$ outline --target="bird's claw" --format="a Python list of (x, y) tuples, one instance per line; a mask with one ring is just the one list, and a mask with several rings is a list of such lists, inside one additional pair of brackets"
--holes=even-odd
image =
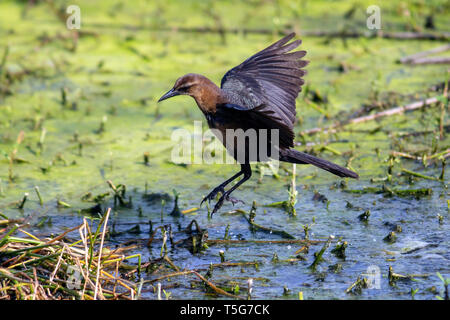
[(225, 200), (230, 202), (234, 205), (240, 202), (244, 204), (245, 203), (241, 200), (231, 197), (227, 191), (226, 193), (223, 186), (219, 186), (215, 188), (205, 197), (204, 197), (200, 204), (200, 207), (206, 201), (211, 202), (216, 197), (219, 192), (222, 194), (218, 201), (216, 203), (211, 213), (211, 216), (219, 210), (222, 206)]
[(209, 202), (214, 199), (219, 192), (223, 195), (225, 192), (224, 188), (221, 186), (219, 186), (215, 188), (205, 197), (204, 197), (200, 204), (200, 208), (204, 202), (207, 201)]
[(230, 201), (233, 205), (233, 206), (238, 203), (241, 202), (239, 203), (245, 204), (242, 200), (234, 198), (228, 195), (226, 195), (225, 200)]
[(215, 205), (213, 211), (211, 212), (211, 216), (219, 210), (222, 206), (225, 200), (229, 201), (234, 205), (239, 202), (244, 203), (243, 201), (229, 196), (229, 194), (225, 193), (219, 199)]
[(215, 205), (212, 212), (211, 213), (211, 217), (222, 207), (225, 197), (223, 196), (221, 196)]

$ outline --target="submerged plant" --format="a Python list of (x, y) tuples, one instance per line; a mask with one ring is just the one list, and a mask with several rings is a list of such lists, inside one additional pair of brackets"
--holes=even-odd
[(296, 189), (296, 164), (293, 164), (292, 170), (292, 174), (291, 183), (288, 193), (289, 193), (289, 199), (286, 205), (286, 209), (288, 213), (289, 214), (293, 216), (297, 216), (296, 212), (295, 205), (297, 202), (297, 198), (298, 192)]
[(437, 296), (435, 297), (439, 300), (449, 300), (449, 294), (448, 287), (450, 284), (450, 278), (444, 278), (438, 271), (436, 274), (441, 281), (444, 288), (444, 292), (443, 297), (441, 296)]

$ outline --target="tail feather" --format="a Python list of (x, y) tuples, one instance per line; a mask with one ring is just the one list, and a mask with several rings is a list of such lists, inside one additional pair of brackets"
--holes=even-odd
[(285, 149), (280, 151), (280, 161), (283, 161), (291, 163), (304, 164), (311, 164), (317, 167), (330, 172), (338, 176), (343, 177), (349, 177), (357, 179), (359, 178), (358, 174), (354, 172), (336, 164), (326, 160), (298, 151), (294, 149)]

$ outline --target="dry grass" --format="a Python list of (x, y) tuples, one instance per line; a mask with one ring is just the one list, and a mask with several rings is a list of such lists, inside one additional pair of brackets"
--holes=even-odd
[[(92, 227), (85, 218), (82, 224), (68, 230), (54, 238), (47, 238), (41, 239), (24, 230), (24, 224), (20, 225), (14, 220), (8, 225), (6, 219), (1, 226), (6, 228), (0, 229), (0, 299), (46, 300), (51, 299), (83, 299), (88, 300), (103, 299), (135, 299), (137, 290), (135, 283), (123, 278), (119, 271), (122, 262), (127, 259), (138, 258), (139, 262), (136, 270), (140, 271), (140, 254), (126, 256), (126, 252), (136, 247), (134, 246), (124, 247), (111, 250), (103, 246), (104, 240), (107, 233), (107, 224), (110, 212), (110, 208), (98, 224), (95, 231), (91, 230)], [(26, 237), (16, 237), (11, 235), (16, 231), (21, 231)], [(69, 240), (67, 236), (77, 234), (79, 240)]]

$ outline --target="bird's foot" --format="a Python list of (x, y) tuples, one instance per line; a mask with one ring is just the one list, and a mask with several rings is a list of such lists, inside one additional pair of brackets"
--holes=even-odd
[(221, 208), (225, 199), (226, 198), (222, 195), (217, 202), (214, 207), (212, 212), (211, 213), (211, 217)]
[(244, 204), (245, 203), (241, 200), (234, 198), (230, 196), (226, 193), (224, 193), (219, 199), (215, 205), (213, 211), (211, 212), (211, 216), (219, 210), (222, 206), (225, 200), (229, 201), (234, 205), (240, 202)]
[(219, 186), (215, 188), (201, 201), (200, 206), (201, 207), (204, 202), (207, 201), (209, 202), (214, 199), (219, 192), (223, 195), (224, 193), (225, 195), (225, 191), (223, 186)]
[(239, 203), (245, 204), (244, 201), (243, 201), (239, 199), (234, 198), (228, 195), (226, 195), (225, 198), (225, 200), (230, 201), (233, 205), (233, 206), (238, 203), (241, 202)]

